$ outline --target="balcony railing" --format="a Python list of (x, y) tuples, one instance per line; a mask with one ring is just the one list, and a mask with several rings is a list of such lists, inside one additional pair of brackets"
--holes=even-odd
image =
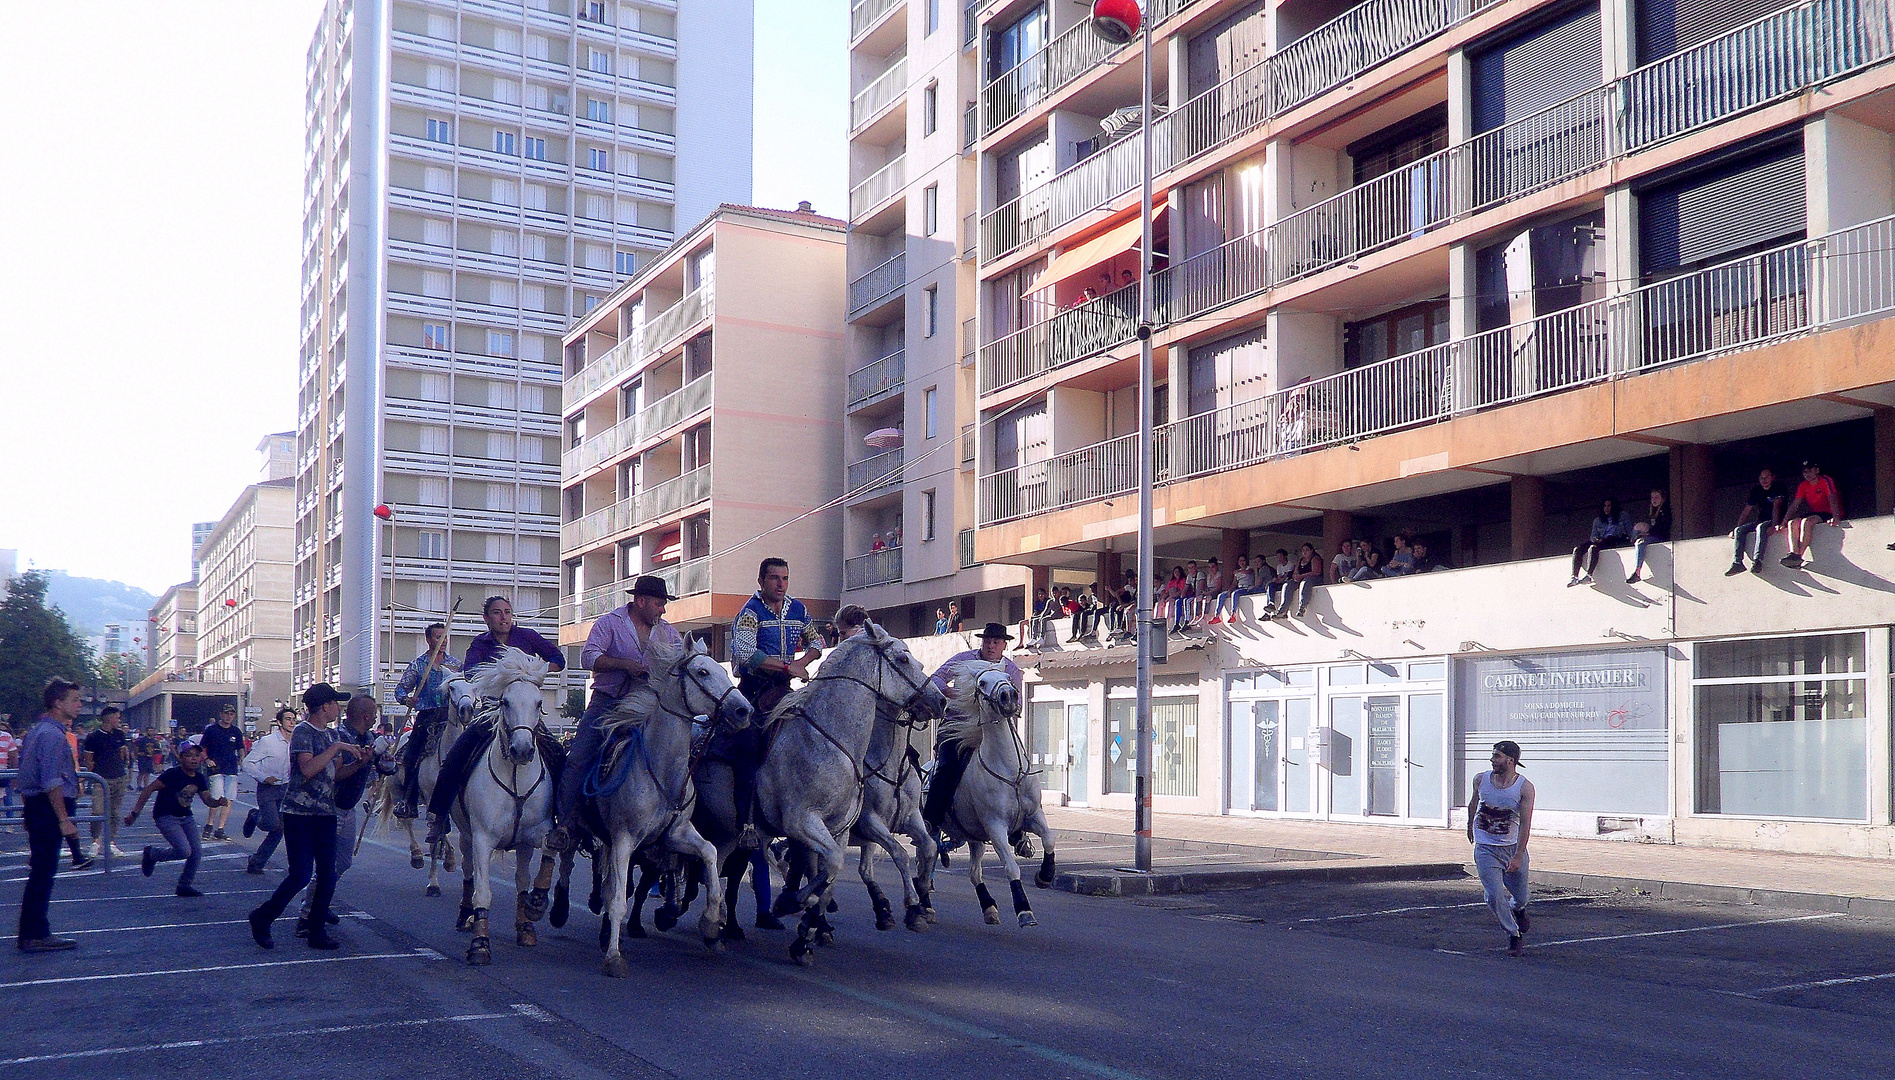
[(859, 38), (878, 23), (890, 10), (898, 4), (900, 0), (862, 0), (851, 7), (851, 40)]
[(905, 286), (905, 251), (904, 249), (849, 283), (848, 299), (851, 318)]
[(963, 154), (971, 153), (975, 147), (979, 137), (978, 103), (968, 103), (963, 111), (962, 144), (962, 150)]
[(660, 577), (675, 596), (682, 598), (708, 593), (711, 589), (710, 574), (710, 556), (705, 556), (670, 566), (651, 570), (651, 574)]
[(903, 449), (899, 447), (850, 464), (847, 468), (847, 492), (853, 495), (864, 494), (899, 482), (903, 461)]
[(845, 560), (845, 589), (857, 589), (900, 581), (902, 574), (901, 548), (897, 546), (851, 558)]
[(958, 563), (960, 569), (968, 569), (980, 565), (975, 553), (975, 542), (976, 530), (972, 528), (959, 530), (957, 535)]
[(562, 552), (570, 552), (593, 545), (612, 536), (637, 528), (709, 497), (711, 474), (710, 466), (705, 466), (668, 480), (562, 526), (561, 533)]
[(851, 103), (851, 131), (858, 129), (879, 115), (902, 97), (907, 87), (907, 67), (905, 54), (895, 60), (856, 94)]
[[(563, 597), (560, 606), (560, 621), (562, 625), (569, 625), (599, 617), (627, 602), (632, 580), (624, 579), (596, 586), (576, 596)], [(682, 598), (709, 592), (709, 557), (705, 557), (647, 572), (664, 580), (672, 595)]]
[(849, 373), (847, 383), (848, 407), (853, 408), (869, 401), (901, 385), (904, 377), (904, 350), (898, 350)]
[[(1699, 127), (1895, 57), (1895, 17), (1885, 0), (1810, 0), (1494, 130), (1480, 134), (1164, 269), (1154, 278), (1154, 317), (1161, 323), (1182, 322), (1423, 234), (1471, 214), (1584, 175), (1623, 154), (1688, 131), (1682, 118)], [(1131, 340), (1137, 293), (1121, 290), (982, 346), (981, 392), (990, 392)], [(1800, 36), (1807, 46), (1800, 50), (1777, 44)]]
[(710, 407), (712, 399), (712, 377), (707, 373), (649, 404), (632, 415), (567, 451), (562, 460), (562, 479), (570, 480), (594, 468), (618, 454), (631, 449)]
[[(1033, 105), (1055, 93), (1111, 56), (1119, 48), (1100, 37), (1087, 20), (1081, 20), (1011, 69), (989, 81), (982, 90), (982, 133), (990, 132), (1011, 121)], [(1149, 0), (1143, 6), (1154, 27), (1198, 0)]]
[[(1320, 449), (1659, 367), (1757, 347), (1793, 336), (1895, 315), (1895, 219), (1893, 215), (1808, 241), (1801, 241), (1530, 320), (1315, 380), (1267, 396), (1165, 425), (1153, 434), (1154, 483), (1163, 484)], [(1010, 520), (1123, 494), (1136, 485), (1136, 436), (1124, 436), (981, 478), (980, 512), (983, 525)]]
[(850, 193), (850, 214), (852, 219), (860, 218), (892, 197), (905, 182), (905, 155), (896, 157), (858, 184)]
[(713, 315), (713, 283), (707, 282), (675, 304), (647, 320), (639, 333), (629, 336), (564, 383), (561, 400), (569, 406), (636, 367), (693, 325)]

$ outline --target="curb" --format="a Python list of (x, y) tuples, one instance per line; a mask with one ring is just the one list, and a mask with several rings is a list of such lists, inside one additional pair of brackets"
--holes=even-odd
[(1616, 890), (1639, 892), (1667, 899), (1757, 905), (1888, 918), (1895, 917), (1895, 900), (1888, 899), (1671, 881), (1569, 872), (1529, 871), (1530, 881), (1536, 885), (1570, 887), (1593, 891)]
[(1060, 873), (1053, 888), (1089, 896), (1126, 896), (1161, 895), (1247, 888), (1297, 881), (1360, 882), (1459, 878), (1467, 875), (1461, 863), (1347, 863), (1340, 865), (1288, 865), (1279, 867), (1148, 874), (1122, 873), (1109, 871)]

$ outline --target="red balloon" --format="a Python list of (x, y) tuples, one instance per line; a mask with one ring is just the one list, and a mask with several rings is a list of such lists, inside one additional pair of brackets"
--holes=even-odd
[(390, 520), (393, 516), (393, 511), (391, 507), (385, 504), (380, 504), (375, 507), (374, 512), (375, 516), (384, 520)]

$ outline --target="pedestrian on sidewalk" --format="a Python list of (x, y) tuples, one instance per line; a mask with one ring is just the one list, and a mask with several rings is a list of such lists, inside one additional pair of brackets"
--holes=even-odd
[(306, 719), (295, 728), (290, 741), (291, 764), (289, 782), (281, 807), (289, 865), (289, 875), (263, 904), (251, 912), (248, 919), (254, 940), (265, 949), (274, 948), (271, 926), (314, 876), (315, 890), (311, 921), (316, 928), (307, 941), (312, 949), (335, 950), (341, 945), (327, 933), (326, 918), (336, 879), (336, 768), (356, 761), (359, 750), (342, 741), (330, 730), (348, 697), (327, 683), (316, 683), (303, 693)]
[(104, 821), (91, 823), (90, 832), (94, 857), (104, 857), (108, 850), (113, 857), (124, 857), (125, 853), (115, 844), (119, 816), (130, 787), (131, 735), (122, 725), (121, 709), (108, 704), (101, 712), (100, 724), (82, 740), (82, 769), (98, 774), (105, 781), (106, 799), (102, 814)]
[(216, 722), (206, 727), (198, 741), (205, 750), (211, 771), (211, 793), (222, 800), (219, 809), (210, 813), (203, 828), (203, 839), (228, 840), (226, 828), (231, 806), (238, 793), (238, 780), (244, 749), (243, 733), (236, 727), (237, 709), (235, 703), (226, 703), (221, 709)]
[(242, 830), (245, 839), (251, 837), (260, 825), (266, 835), (246, 862), (246, 873), (261, 874), (282, 838), (283, 828), (280, 810), (290, 771), (290, 739), (297, 722), (297, 712), (286, 705), (276, 711), (274, 730), (255, 741), (240, 767), (256, 783), (257, 807), (248, 812)]
[[(351, 868), (361, 817), (356, 810), (370, 782), (377, 775), (379, 760), (374, 747), (378, 737), (374, 727), (379, 707), (374, 698), (366, 694), (357, 694), (346, 704), (344, 721), (332, 729), (337, 738), (363, 749), (364, 756), (356, 764), (337, 767), (336, 802), (337, 815), (335, 868), (337, 880)], [(294, 933), (299, 938), (310, 936), (314, 893), (307, 896)], [(326, 917), (326, 925), (337, 925), (339, 920), (332, 908)]]
[(78, 793), (76, 768), (66, 734), (81, 710), (82, 700), (78, 685), (56, 677), (42, 691), (43, 714), (25, 736), (15, 786), (23, 801), (24, 820), (29, 840), (29, 875), (23, 890), (16, 942), (21, 952), (47, 952), (74, 948), (76, 941), (52, 937), (48, 910), (63, 839), (76, 843), (79, 830), (71, 818)]
[[(14, 733), (10, 724), (0, 719), (0, 769), (11, 770), (17, 768), (16, 756), (20, 747), (20, 740)], [(0, 779), (0, 808), (10, 815), (14, 801), (14, 792), (13, 781), (8, 779)], [(0, 832), (11, 833), (12, 828), (0, 827)]]
[(1496, 743), (1490, 758), (1492, 768), (1476, 776), (1468, 809), (1468, 839), (1474, 846), (1475, 866), (1483, 888), (1485, 901), (1509, 937), (1508, 954), (1523, 956), (1523, 939), (1529, 928), (1528, 845), (1535, 794), (1534, 785), (1519, 774), (1520, 746), (1509, 739)]
[(125, 827), (133, 824), (150, 796), (157, 794), (152, 813), (153, 822), (169, 845), (168, 850), (149, 844), (143, 849), (141, 866), (145, 876), (152, 876), (158, 862), (184, 860), (184, 865), (175, 889), (179, 897), (198, 897), (204, 895), (192, 885), (202, 854), (201, 840), (193, 816), (193, 801), (200, 798), (208, 808), (213, 810), (225, 804), (225, 800), (210, 793), (211, 778), (203, 768), (206, 755), (201, 745), (186, 746), (180, 757), (180, 764), (166, 770), (140, 791), (133, 809), (124, 816)]

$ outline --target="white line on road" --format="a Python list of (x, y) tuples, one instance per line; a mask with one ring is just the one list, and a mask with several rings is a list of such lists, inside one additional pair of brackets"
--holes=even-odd
[(433, 950), (417, 949), (413, 951), (349, 956), (325, 957), (283, 961), (262, 961), (245, 964), (219, 965), (180, 969), (102, 974), (0, 983), (0, 990), (74, 983), (194, 974), (328, 963), (391, 959), (420, 959)]
[(507, 1012), (468, 1014), (434, 1018), (398, 1020), (261, 1033), (59, 1053), (0, 1060), (0, 1066), (15, 1065), (193, 1048), (204, 1048), (288, 1038), (297, 1038), (375, 1030), (382, 1030), (516, 1018), (545, 1023), (555, 1021), (554, 1017), (532, 1004), (516, 1004)]
[(237, 925), (245, 923), (246, 919), (225, 920), (152, 925), (146, 926), (114, 927), (76, 930), (60, 930), (66, 934), (90, 934), (116, 932), (136, 932), (154, 930), (199, 927)]
[[(77, 878), (100, 876), (104, 874), (104, 870), (85, 870), (83, 871), (63, 871), (56, 876), (56, 880), (66, 880)], [(222, 859), (247, 858), (247, 853), (237, 852), (202, 856), (199, 863)], [(29, 877), (14, 877), (0, 880), (9, 883), (18, 883), (28, 881)], [(137, 860), (135, 856), (126, 856), (121, 862), (134, 866)], [(164, 862), (178, 862), (183, 860), (171, 859)], [(130, 872), (126, 869), (118, 872)], [(162, 861), (159, 866), (165, 865)]]
[(1879, 974), (1834, 978), (1769, 987), (1745, 993), (1739, 996), (1753, 997), (1775, 993), (1844, 985), (1865, 983), (1890, 979), (1895, 979), (1895, 972)]
[[(1484, 901), (1439, 905), (1419, 905), (1323, 917), (1310, 917), (1297, 920), (1298, 923), (1349, 920), (1422, 911), (1449, 910), (1485, 907)], [(1535, 905), (1609, 898), (1604, 894), (1586, 894), (1543, 898), (1533, 900)]]
[(1655, 931), (1565, 939), (1533, 943), (1527, 947), (1540, 948), (1562, 945), (1613, 941), (1768, 925), (1824, 920), (1841, 917), (1846, 913), (1834, 912), (1800, 916), (1719, 924)]
[[(175, 891), (170, 893), (68, 898), (49, 900), (50, 904), (72, 904), (127, 900), (152, 899), (177, 899)], [(203, 895), (209, 896), (250, 895), (272, 893), (274, 889), (250, 889), (248, 890), (206, 890)], [(0, 903), (0, 908), (18, 907), (18, 901)]]

